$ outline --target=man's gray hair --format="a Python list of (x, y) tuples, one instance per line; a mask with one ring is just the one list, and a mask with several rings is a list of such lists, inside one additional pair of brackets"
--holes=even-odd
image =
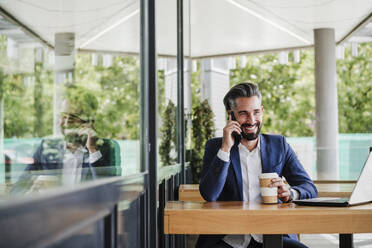
[(257, 86), (258, 85), (253, 84), (249, 82), (244, 82), (246, 83), (241, 83), (232, 87), (229, 91), (225, 96), (223, 100), (224, 106), (225, 104), (226, 111), (232, 110), (232, 108), (236, 106), (236, 102), (234, 101), (238, 98), (243, 97), (248, 97), (257, 96), (261, 102), (261, 94)]

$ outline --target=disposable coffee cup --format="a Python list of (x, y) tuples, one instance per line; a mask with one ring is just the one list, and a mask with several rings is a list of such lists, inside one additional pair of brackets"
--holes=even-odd
[(278, 174), (276, 173), (263, 173), (259, 176), (261, 196), (263, 203), (268, 204), (276, 204), (278, 200), (277, 199), (277, 187), (270, 187), (268, 186), (272, 183), (271, 180), (278, 177)]

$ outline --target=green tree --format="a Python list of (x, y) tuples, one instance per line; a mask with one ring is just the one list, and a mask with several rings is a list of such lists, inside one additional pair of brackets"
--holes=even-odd
[(2, 68), (0, 66), (0, 100), (1, 102), (4, 96), (5, 84), (5, 82), (4, 82), (6, 77), (4, 73)]
[(140, 101), (139, 86), (139, 60), (136, 56), (115, 57), (112, 66), (106, 68), (101, 65), (95, 66), (91, 65), (91, 55), (87, 54), (78, 54), (77, 58), (76, 75), (76, 83), (88, 86), (91, 90), (95, 92), (99, 102), (99, 106), (95, 121), (95, 125), (100, 136), (108, 138), (116, 138), (139, 139), (139, 114), (140, 110), (139, 105)]
[(204, 155), (204, 146), (207, 141), (215, 136), (215, 131), (213, 119), (214, 115), (209, 104), (207, 100), (202, 101), (204, 102), (200, 102), (193, 107), (192, 116), (192, 142), (193, 148), (191, 154), (191, 162), (190, 162), (193, 178), (193, 183), (199, 183), (201, 174), (201, 170), (203, 162), (202, 160)]
[(171, 156), (172, 151), (174, 151), (176, 147), (176, 113), (177, 109), (173, 102), (171, 101), (170, 100), (162, 116), (163, 124), (160, 130), (161, 134), (161, 141), (159, 147), (159, 153), (161, 161), (164, 165), (168, 165), (176, 163), (176, 159)]
[[(230, 79), (231, 85), (250, 80), (258, 84), (262, 91), (264, 110), (264, 123), (263, 132), (272, 133), (280, 133), (287, 136), (313, 136), (315, 127), (314, 64), (314, 56), (312, 48), (301, 52), (300, 64), (291, 62), (287, 65), (279, 65), (275, 54), (270, 54), (247, 56), (247, 65), (243, 68), (238, 68), (230, 72)], [(110, 138), (118, 138), (139, 139), (139, 58), (134, 56), (116, 56), (113, 65), (107, 68), (100, 66), (93, 66), (91, 62), (91, 54), (77, 53), (76, 60), (75, 83), (85, 87), (94, 93), (98, 99), (99, 105), (96, 117), (96, 127), (100, 136)], [(40, 67), (36, 62), (34, 72), (20, 72), (20, 63), (7, 58), (6, 53), (7, 39), (5, 35), (0, 35), (0, 63), (3, 70), (0, 74), (0, 81), (4, 99), (4, 133), (6, 138), (15, 137), (28, 137), (43, 136), (52, 134), (53, 121), (53, 70), (44, 65)], [(354, 57), (350, 56), (350, 48), (346, 49), (345, 59), (337, 61), (339, 117), (339, 131), (343, 133), (371, 132), (372, 115), (370, 106), (372, 95), (372, 43), (359, 44), (359, 56)], [(200, 70), (192, 73), (192, 102), (193, 108), (199, 104), (200, 94)], [(160, 70), (158, 79), (159, 93), (158, 91), (159, 113), (163, 113), (165, 108), (164, 91), (164, 73)], [(31, 80), (24, 80), (28, 77), (35, 78), (35, 83)], [(33, 60), (32, 56), (28, 56), (27, 63)]]
[(4, 86), (4, 90), (5, 94), (4, 99), (4, 134), (5, 138), (14, 137), (32, 137), (33, 129), (33, 117), (31, 113), (33, 112), (32, 105), (30, 104), (25, 104), (25, 103), (34, 101), (33, 100), (30, 88), (25, 85), (24, 80), (22, 75), (18, 74), (12, 75), (13, 74), (5, 76), (7, 77), (3, 80)]
[(0, 45), (1, 89), (3, 93), (4, 103), (4, 134), (5, 138), (16, 137), (27, 137), (42, 136), (50, 134), (52, 129), (53, 108), (50, 108), (52, 101), (53, 74), (39, 63), (34, 64), (33, 49), (27, 48), (19, 48), (19, 59), (12, 59), (8, 58), (6, 53), (7, 49), (7, 37), (4, 35), (0, 35)]
[(314, 136), (315, 116), (314, 85), (313, 53), (310, 49), (301, 53), (301, 58), (300, 63), (291, 63), (288, 65), (282, 65), (278, 63), (276, 54), (270, 54), (251, 56), (247, 56), (247, 65), (243, 68), (239, 68), (230, 71), (230, 82), (231, 86), (235, 85), (242, 82), (250, 81), (258, 85), (262, 94), (262, 103), (264, 107), (263, 132), (272, 133), (279, 133), (288, 136)]
[[(34, 75), (35, 79), (34, 90), (34, 104), (33, 102), (34, 108), (34, 117), (35, 115), (33, 129), (34, 127), (34, 136), (37, 137), (41, 137), (43, 136), (44, 124), (43, 120), (44, 116), (43, 95), (44, 81), (43, 83), (42, 77), (43, 63), (35, 59), (34, 66)], [(35, 52), (36, 54), (36, 50), (35, 48)]]
[(351, 49), (347, 48), (345, 52), (345, 58), (337, 61), (338, 90), (339, 132), (344, 133), (361, 133), (372, 132), (372, 53), (372, 43), (367, 43), (363, 44), (359, 44), (358, 56), (351, 56)]

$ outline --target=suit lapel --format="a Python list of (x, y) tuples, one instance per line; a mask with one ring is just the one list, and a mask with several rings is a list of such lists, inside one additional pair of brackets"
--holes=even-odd
[(240, 198), (242, 198), (239, 200), (243, 200), (242, 187), (242, 181), (241, 166), (239, 152), (239, 148), (237, 144), (235, 144), (231, 149), (231, 153), (230, 155), (234, 170), (238, 186)]
[(262, 169), (262, 173), (267, 173), (271, 172), (269, 165), (270, 165), (269, 160), (268, 162), (269, 157), (268, 154), (270, 154), (269, 151), (269, 147), (266, 143), (266, 141), (264, 137), (260, 133), (260, 151), (261, 159)]
[(87, 160), (89, 160), (89, 156), (88, 152), (84, 152), (83, 158), (82, 169), (81, 179), (84, 180), (87, 178), (90, 168), (89, 163)]

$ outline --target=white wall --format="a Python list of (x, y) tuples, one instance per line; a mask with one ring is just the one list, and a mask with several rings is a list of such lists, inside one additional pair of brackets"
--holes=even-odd
[(216, 137), (222, 136), (222, 130), (226, 123), (226, 113), (225, 108), (223, 104), (223, 99), (225, 95), (228, 91), (230, 87), (229, 78), (229, 64), (228, 66), (229, 58), (215, 58), (213, 59), (203, 59), (201, 62), (201, 83), (202, 87), (201, 96), (203, 102), (206, 98), (210, 105), (215, 116), (214, 120), (216, 131)]

